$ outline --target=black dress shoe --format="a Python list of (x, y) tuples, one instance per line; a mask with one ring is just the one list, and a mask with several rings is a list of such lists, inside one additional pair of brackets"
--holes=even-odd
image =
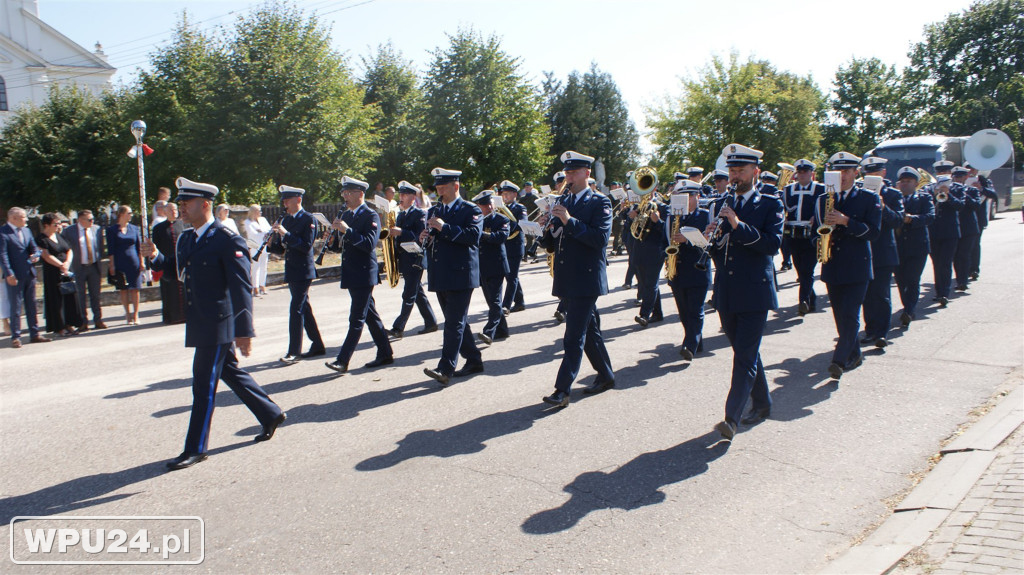
[(694, 353), (687, 348), (683, 347), (680, 351), (680, 354), (684, 360), (688, 361), (692, 361), (694, 357)]
[(860, 344), (865, 345), (873, 343), (877, 338), (872, 337), (867, 335), (864, 336), (864, 337), (860, 339)]
[(860, 366), (863, 362), (863, 356), (859, 356), (847, 363), (844, 367), (844, 371), (849, 371), (855, 369)]
[(169, 470), (178, 470), (190, 467), (207, 459), (209, 457), (204, 453), (200, 454), (183, 452), (183, 453), (173, 460), (167, 463), (166, 466)]
[(521, 303), (519, 304), (515, 304), (510, 310), (511, 313), (514, 313), (527, 310), (525, 304)]
[(902, 312), (900, 318), (901, 323), (904, 328), (908, 327), (912, 321), (912, 316), (906, 312)]
[(596, 394), (607, 390), (613, 388), (615, 384), (614, 379), (597, 379), (588, 387), (584, 388), (583, 393), (588, 394)]
[(301, 356), (288, 354), (280, 359), (280, 363), (281, 362), (287, 365), (292, 365), (298, 362), (301, 358)]
[(404, 330), (391, 329), (386, 332), (390, 339), (400, 340), (403, 339), (404, 334)]
[(800, 302), (799, 304), (798, 311), (798, 315), (801, 317), (805, 316), (809, 311), (809, 307), (807, 303), (805, 302)]
[(439, 382), (443, 386), (449, 386), (449, 376), (442, 373), (436, 370), (424, 368), (424, 373), (428, 376)]
[(840, 380), (842, 376), (844, 371), (842, 367), (837, 363), (833, 362), (828, 366), (828, 371), (832, 379)]
[(726, 419), (715, 425), (715, 430), (719, 432), (724, 439), (730, 441), (734, 438), (737, 429), (737, 425), (729, 419)]
[(975, 281), (973, 280), (978, 280), (979, 274), (977, 273), (972, 273), (970, 276), (970, 280)]
[(564, 408), (568, 406), (570, 401), (569, 393), (562, 391), (555, 391), (552, 395), (543, 397), (542, 400), (546, 403), (554, 406), (558, 408)]
[(477, 333), (476, 336), (477, 340), (485, 344), (489, 345), (493, 342), (492, 338), (482, 333)]
[(434, 325), (425, 327), (417, 332), (418, 335), (421, 335), (431, 333), (438, 331), (438, 325), (434, 324)]
[(967, 285), (959, 285), (954, 288), (954, 290), (960, 292), (965, 292), (969, 289)]
[(664, 316), (662, 315), (652, 315), (650, 319), (649, 318), (649, 323), (656, 323), (660, 322), (664, 320)]
[(372, 361), (365, 364), (364, 367), (367, 368), (374, 368), (387, 365), (390, 365), (394, 363), (394, 359), (393, 356), (385, 356), (376, 358)]
[(325, 362), (325, 366), (332, 370), (343, 374), (347, 372), (348, 366), (339, 362), (336, 360), (332, 362)]
[(939, 302), (939, 306), (937, 307), (941, 308), (939, 309), (946, 308), (948, 304), (948, 298), (944, 297), (940, 297), (938, 300)]
[(461, 369), (455, 371), (452, 376), (455, 377), (462, 377), (470, 375), (484, 372), (484, 366), (482, 362), (480, 363), (468, 363), (464, 365)]
[(641, 316), (637, 315), (639, 316), (635, 316), (634, 321), (642, 327), (645, 328), (648, 326), (649, 321)]
[(559, 311), (555, 311), (554, 314), (554, 318), (558, 321), (556, 322), (561, 323), (565, 321), (565, 315), (563, 312)]
[(322, 347), (317, 348), (312, 348), (299, 356), (303, 359), (306, 359), (326, 355), (326, 349)]
[(287, 418), (287, 414), (284, 411), (270, 422), (264, 426), (261, 434), (257, 435), (254, 439), (255, 442), (262, 442), (270, 440), (274, 435), (276, 430)]
[(758, 409), (751, 408), (746, 417), (740, 420), (742, 424), (749, 425), (755, 425), (762, 422), (770, 416), (770, 410), (769, 406), (764, 408), (756, 408)]
[(889, 342), (883, 337), (884, 338), (877, 338), (874, 342), (874, 346), (879, 349), (887, 347), (887, 346)]

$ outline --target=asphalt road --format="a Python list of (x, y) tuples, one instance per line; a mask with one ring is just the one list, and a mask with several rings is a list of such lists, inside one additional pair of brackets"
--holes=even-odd
[[(257, 422), (224, 385), (218, 394), (208, 461), (186, 470), (166, 473), (163, 463), (181, 452), (191, 399), (191, 353), (183, 348), (183, 327), (160, 325), (158, 304), (145, 305), (141, 327), (126, 327), (114, 308), (105, 309), (111, 328), (52, 343), (0, 348), (0, 507), (4, 573), (65, 572), (431, 572), (800, 573), (818, 570), (887, 515), (886, 501), (909, 488), (945, 439), (1000, 387), (1021, 379), (1024, 362), (1024, 228), (1016, 214), (1005, 214), (984, 234), (982, 278), (940, 311), (931, 302), (929, 265), (920, 320), (892, 336), (893, 346), (867, 351), (865, 364), (836, 383), (826, 375), (835, 331), (829, 307), (801, 319), (796, 314), (795, 272), (780, 274), (782, 308), (770, 317), (762, 349), (774, 400), (772, 420), (742, 431), (730, 446), (711, 429), (721, 419), (733, 357), (714, 313), (706, 318), (706, 352), (689, 365), (677, 354), (683, 334), (669, 293), (662, 288), (667, 320), (641, 331), (634, 322), (633, 290), (617, 289), (598, 301), (617, 380), (616, 390), (585, 398), (577, 386), (569, 409), (551, 413), (539, 400), (551, 391), (562, 350), (545, 264), (523, 268), (528, 310), (509, 317), (513, 337), (484, 351), (486, 372), (442, 390), (421, 372), (438, 361), (441, 334), (414, 335), (421, 325), (415, 311), (405, 339), (395, 344), (396, 364), (373, 372), (358, 368), (375, 355), (367, 332), (346, 375), (338, 376), (313, 359), (286, 368), (275, 361), (286, 351), (287, 290), (279, 287), (255, 303), (258, 340), (245, 364), (290, 417), (271, 442), (254, 444)], [(79, 567), (14, 565), (10, 557), (9, 520), (19, 515), (136, 516), (199, 516), (205, 521), (205, 560), (194, 566)], [(348, 296), (332, 281), (314, 285), (311, 302), (332, 355), (340, 345), (347, 325)], [(389, 326), (399, 307), (400, 290), (377, 287), (376, 301)], [(626, 259), (613, 257), (608, 283), (621, 285)], [(470, 310), (477, 331), (487, 312), (478, 292)], [(595, 373), (585, 364), (579, 382), (589, 384)], [(16, 527), (15, 549), (25, 546)]]

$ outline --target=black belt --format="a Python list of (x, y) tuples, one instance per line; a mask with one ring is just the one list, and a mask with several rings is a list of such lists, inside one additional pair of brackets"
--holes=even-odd
[(811, 237), (812, 233), (810, 227), (798, 226), (785, 226), (784, 228), (783, 235), (798, 239), (806, 239)]

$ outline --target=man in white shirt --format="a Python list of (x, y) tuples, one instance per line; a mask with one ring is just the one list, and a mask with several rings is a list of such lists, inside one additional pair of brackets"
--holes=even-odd
[(88, 331), (88, 314), (86, 310), (86, 294), (87, 290), (95, 328), (100, 329), (107, 327), (103, 321), (100, 301), (101, 281), (101, 260), (104, 254), (103, 233), (93, 226), (93, 213), (87, 209), (78, 212), (77, 225), (67, 227), (62, 234), (71, 246), (74, 254), (70, 271), (74, 274), (79, 307), (82, 313), (82, 325), (78, 327), (80, 332)]

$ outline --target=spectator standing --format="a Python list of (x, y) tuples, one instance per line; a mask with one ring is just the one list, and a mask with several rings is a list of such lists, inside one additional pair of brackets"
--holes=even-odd
[(130, 223), (132, 211), (128, 205), (121, 205), (116, 212), (116, 222), (107, 228), (106, 235), (109, 262), (108, 277), (120, 294), (121, 303), (125, 311), (126, 325), (138, 325), (139, 294), (143, 265), (140, 257), (141, 241), (140, 228)]
[[(271, 226), (266, 218), (262, 216), (261, 207), (257, 204), (252, 204), (249, 209), (248, 216), (244, 223), (244, 226), (250, 249), (250, 254), (253, 258), (263, 243), (267, 235), (271, 230)], [(269, 255), (266, 249), (259, 258), (252, 261), (251, 281), (253, 295), (266, 295), (267, 270)]]
[(52, 332), (60, 336), (69, 336), (77, 333), (75, 328), (83, 324), (79, 307), (77, 293), (71, 271), (74, 253), (68, 241), (59, 233), (60, 223), (58, 216), (52, 213), (47, 213), (41, 219), (41, 232), (37, 238), (37, 244), (41, 250), (41, 257), (43, 261), (44, 311), (47, 332)]

